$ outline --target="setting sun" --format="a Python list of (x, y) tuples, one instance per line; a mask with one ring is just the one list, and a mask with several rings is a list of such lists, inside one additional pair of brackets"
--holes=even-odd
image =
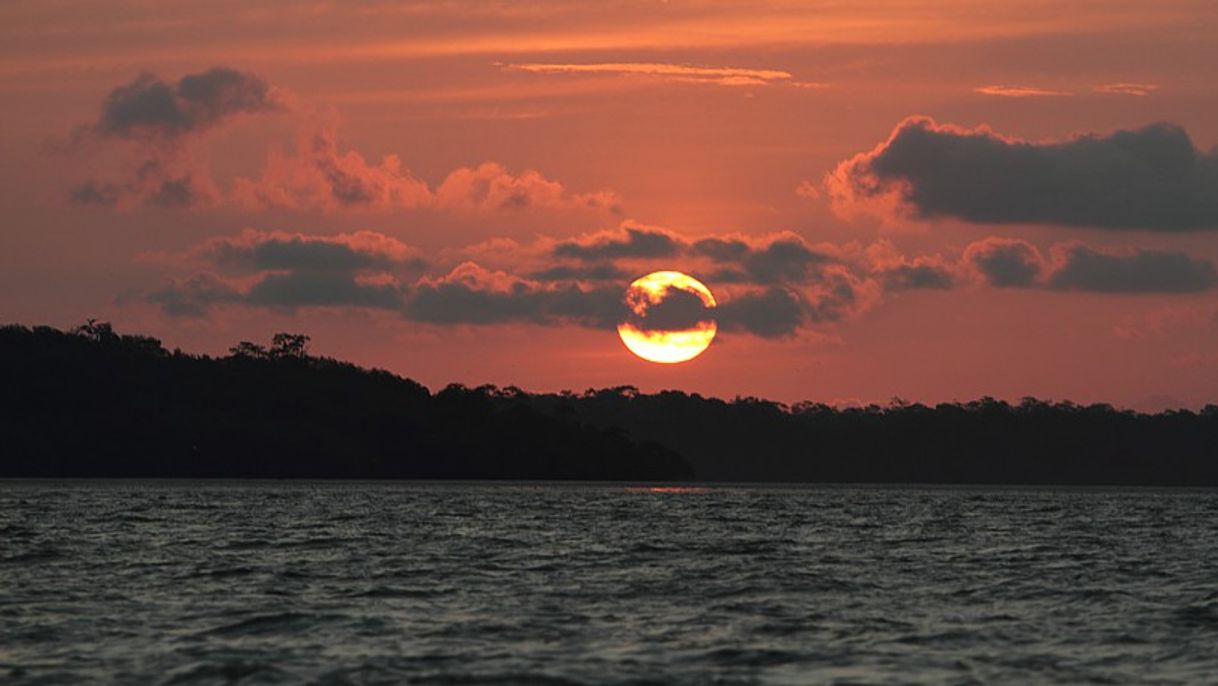
[[(718, 305), (709, 289), (697, 279), (678, 271), (658, 271), (637, 279), (630, 285), (625, 298), (631, 317), (618, 325), (619, 336), (629, 350), (642, 359), (657, 363), (670, 364), (684, 362), (695, 358), (709, 347), (717, 331), (717, 325), (709, 313)], [(676, 329), (672, 325), (673, 313), (655, 323), (656, 309), (663, 307), (673, 308), (673, 295), (681, 293), (690, 294), (695, 297), (689, 299), (696, 311), (682, 313), (689, 324)]]

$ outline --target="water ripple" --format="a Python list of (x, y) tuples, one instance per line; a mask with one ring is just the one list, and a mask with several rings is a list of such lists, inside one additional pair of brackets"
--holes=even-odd
[(0, 681), (7, 685), (100, 682), (191, 684), (263, 683), (386, 684), (1021, 683), (1204, 683), (1218, 673), (1218, 571), (1218, 494), (1196, 491), (1076, 489), (647, 487), (546, 484), (515, 485), (251, 482), (0, 482)]

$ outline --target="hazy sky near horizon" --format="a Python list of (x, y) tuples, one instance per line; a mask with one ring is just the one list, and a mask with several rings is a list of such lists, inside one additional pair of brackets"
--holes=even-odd
[[(398, 372), (436, 388), (453, 381), (553, 390), (621, 385), (835, 403), (1034, 396), (1155, 409), (1218, 401), (1218, 9), (1211, 1), (866, 1), (344, 2), (93, 2), (15, 0), (0, 5), (0, 321), (73, 326), (92, 316), (193, 352), (221, 353), (238, 340), (266, 341), (277, 330), (308, 333), (316, 352)], [(708, 284), (719, 303), (719, 337), (703, 356), (675, 367), (646, 363), (626, 352), (614, 330), (615, 308), (631, 279), (656, 269), (681, 269)]]

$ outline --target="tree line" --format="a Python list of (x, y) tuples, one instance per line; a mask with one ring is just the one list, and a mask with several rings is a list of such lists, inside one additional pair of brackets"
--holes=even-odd
[(242, 341), (221, 358), (167, 351), (155, 337), (117, 334), (109, 324), (91, 321), (66, 333), (49, 327), (0, 326), (0, 477), (186, 477), (672, 480), (693, 478), (692, 468), (677, 454), (656, 444), (632, 440), (619, 431), (599, 428), (522, 405), (504, 406), (480, 391), (454, 386), (434, 394), (415, 381), (309, 353), (307, 335), (276, 333), (269, 347)]
[(91, 321), (70, 331), (13, 325), (0, 327), (0, 476), (239, 477), (666, 480), (825, 482), (1218, 486), (1218, 406), (1145, 414), (1101, 404), (1083, 405), (1026, 398), (1015, 404), (991, 398), (932, 406), (895, 400), (890, 404), (843, 408), (812, 402), (787, 405), (750, 397), (727, 401), (674, 390), (647, 395), (629, 386), (574, 393), (529, 393), (516, 387), (450, 385), (435, 393), (410, 379), (311, 354), (305, 334), (280, 333), (266, 346), (242, 340), (221, 358), (167, 351), (154, 337), (117, 334), (109, 324)]

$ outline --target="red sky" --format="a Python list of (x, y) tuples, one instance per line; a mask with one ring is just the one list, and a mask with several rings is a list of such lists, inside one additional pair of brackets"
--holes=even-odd
[[(277, 330), (309, 333), (315, 352), (400, 372), (436, 389), (451, 381), (553, 390), (621, 385), (826, 402), (1041, 397), (1156, 409), (1217, 401), (1218, 369), (1218, 7), (1209, 1), (989, 3), (963, 0), (842, 2), (301, 2), (254, 10), (241, 3), (14, 1), (0, 6), (0, 321), (70, 327), (92, 316), (189, 351), (219, 354), (240, 339), (265, 341)], [(613, 331), (613, 306), (631, 279), (654, 269), (680, 269), (707, 283), (721, 303), (719, 336), (708, 352), (686, 365), (658, 366), (631, 357)]]

